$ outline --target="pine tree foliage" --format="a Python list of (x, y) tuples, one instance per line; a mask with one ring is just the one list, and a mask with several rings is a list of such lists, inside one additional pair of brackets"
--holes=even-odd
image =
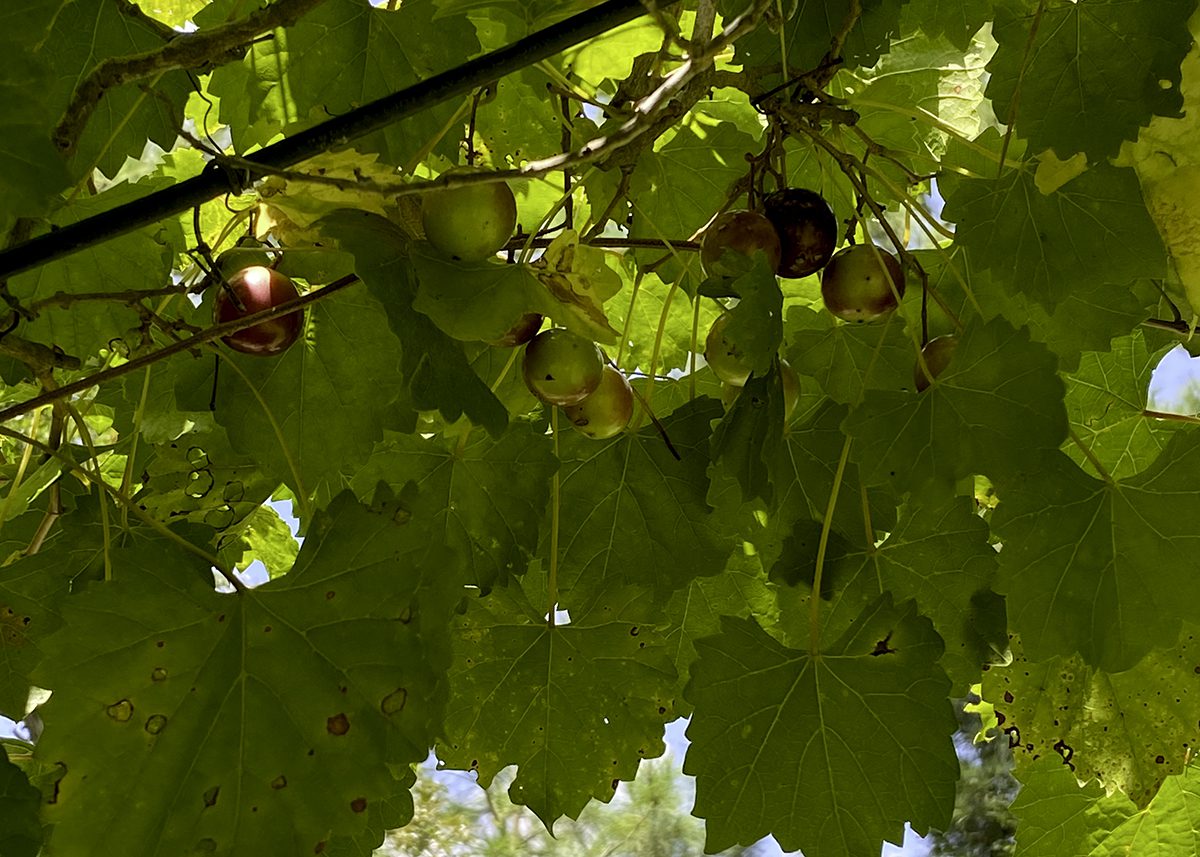
[[(413, 816), (432, 788), (414, 773), (428, 756), (525, 808), (507, 854), (545, 842), (529, 818), (587, 852), (662, 854), (640, 823), (695, 851), (747, 850), (766, 837), (812, 857), (859, 857), (914, 831), (958, 831), (974, 848), (1018, 855), (1189, 857), (1197, 852), (1200, 713), (1196, 388), (1148, 401), (1151, 373), (1200, 324), (1200, 21), (1195, 0), (222, 0), (6, 0), (0, 11), (0, 714), (44, 724), (36, 743), (10, 742), (0, 760), (0, 855), (368, 855), (387, 839), (427, 852), (475, 837), (468, 815)], [(980, 767), (959, 768), (954, 702), (977, 686), (1015, 760), (1017, 826), (963, 827), (963, 795), (985, 794), (983, 817), (997, 818), (1011, 792), (979, 790)], [(599, 814), (632, 790), (660, 809), (671, 799), (655, 768), (666, 724), (686, 715), (699, 835), (671, 806), (623, 831)], [(727, 211), (772, 211), (803, 196), (767, 228), (791, 263), (818, 259), (804, 277), (778, 276), (771, 246), (706, 243)], [(573, 357), (542, 366), (521, 343), (541, 325), (569, 331)], [(607, 416), (593, 390), (606, 369), (623, 372)], [(609, 831), (585, 842), (572, 818)]]

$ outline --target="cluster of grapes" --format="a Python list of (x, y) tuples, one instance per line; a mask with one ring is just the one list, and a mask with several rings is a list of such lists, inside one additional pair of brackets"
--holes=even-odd
[[(821, 294), (824, 305), (833, 316), (851, 324), (881, 320), (896, 309), (905, 292), (904, 268), (892, 253), (872, 243), (853, 244), (835, 253), (838, 237), (837, 221), (831, 207), (820, 194), (805, 188), (784, 188), (763, 198), (763, 213), (747, 210), (730, 211), (719, 215), (705, 231), (701, 244), (701, 261), (708, 276), (732, 277), (745, 270), (731, 252), (749, 257), (762, 253), (778, 277), (797, 278), (821, 272)], [(729, 317), (725, 312), (713, 325), (706, 340), (705, 357), (712, 369), (727, 387), (726, 402), (731, 402), (750, 376), (750, 369), (735, 343), (730, 342), (725, 332)], [(919, 360), (913, 375), (916, 389), (922, 392), (949, 362), (957, 346), (957, 337), (944, 335), (929, 342), (922, 351), (924, 369)], [(784, 388), (786, 412), (789, 416), (798, 398), (799, 378), (785, 361), (779, 361)]]
[[(843, 321), (859, 323), (881, 319), (896, 308), (905, 288), (903, 270), (893, 254), (873, 244), (855, 244), (835, 253), (838, 237), (836, 216), (822, 195), (804, 188), (785, 188), (763, 198), (763, 213), (741, 209), (723, 213), (706, 229), (701, 242), (701, 262), (708, 275), (734, 277), (744, 269), (736, 257), (763, 253), (778, 276), (794, 279), (822, 271), (821, 292), (826, 309)], [(506, 347), (525, 345), (522, 374), (529, 391), (546, 404), (563, 407), (574, 427), (590, 438), (607, 439), (624, 430), (633, 412), (633, 393), (627, 378), (609, 362), (596, 344), (561, 327), (539, 332), (545, 320), (539, 313), (527, 313), (491, 345)], [(507, 183), (493, 182), (446, 188), (427, 193), (422, 199), (422, 224), (427, 239), (437, 250), (457, 260), (478, 261), (494, 256), (510, 239), (517, 221), (515, 198)], [(256, 242), (247, 241), (220, 256), (216, 273), (225, 280), (214, 303), (215, 322), (226, 322), (294, 300), (299, 293), (290, 279), (272, 268), (270, 255)], [(298, 339), (304, 327), (304, 310), (297, 310), (231, 334), (222, 341), (239, 352), (262, 356), (280, 355)], [(725, 332), (730, 318), (728, 311), (718, 318), (707, 334), (704, 353), (709, 366), (724, 383), (724, 401), (730, 405), (750, 377), (751, 369)], [(928, 372), (935, 376), (949, 360), (958, 341), (953, 337), (939, 337), (926, 346)], [(779, 363), (785, 401), (785, 417), (791, 416), (799, 397), (799, 376), (782, 358)], [(928, 386), (930, 375), (918, 364), (914, 379), (919, 391)]]

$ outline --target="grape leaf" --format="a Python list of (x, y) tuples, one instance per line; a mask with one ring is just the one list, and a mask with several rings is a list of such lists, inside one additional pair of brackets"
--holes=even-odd
[[(745, 537), (755, 545), (765, 567), (770, 568), (776, 563), (796, 525), (823, 521), (826, 516), (836, 472), (846, 438), (839, 429), (848, 410), (824, 399), (807, 421), (790, 427), (785, 436), (785, 444), (771, 468), (778, 495), (777, 508), (765, 517), (765, 524), (752, 528)], [(865, 519), (861, 485), (857, 465), (848, 462), (844, 471), (837, 504), (833, 511), (832, 530), (853, 545), (864, 544), (868, 525)], [(896, 504), (886, 492), (870, 490), (868, 496), (873, 543), (875, 531), (890, 531), (896, 523)]]
[[(240, 152), (267, 141), (283, 129), (340, 114), (404, 88), (464, 61), (480, 49), (473, 25), (462, 15), (440, 16), (435, 25), (433, 3), (408, 3), (396, 9), (379, 8), (354, 0), (327, 0), (278, 37), (253, 44), (242, 62), (223, 65), (214, 71), (208, 89), (220, 99), (221, 119), (234, 130), (234, 141)], [(457, 154), (457, 139), (441, 133), (459, 104), (451, 101), (388, 125), (385, 130), (358, 144), (361, 149), (377, 148), (388, 162), (402, 164), (429, 141), (442, 141), (434, 149), (448, 155)]]
[[(49, 539), (38, 552), (0, 568), (0, 712), (18, 721), (25, 714), (32, 673), (41, 659), (43, 641), (61, 626), (61, 605), (71, 591), (80, 589), (88, 581), (103, 575), (104, 532), (99, 520), (99, 510), (93, 502), (85, 500), (83, 508), (67, 519), (56, 538)], [(44, 513), (30, 513), (40, 523)]]
[(564, 52), (561, 62), (563, 70), (597, 88), (604, 80), (620, 81), (629, 76), (634, 67), (634, 61), (638, 56), (658, 50), (662, 43), (663, 33), (661, 28), (654, 20), (641, 18), (619, 26)]
[[(752, 551), (735, 549), (725, 569), (717, 576), (698, 578), (673, 594), (664, 609), (665, 635), (679, 678), (680, 690), (687, 683), (692, 663), (697, 659), (696, 640), (720, 633), (720, 616), (753, 617), (760, 625), (773, 626), (778, 618), (774, 587), (767, 579), (758, 557)], [(690, 707), (681, 696), (675, 699), (675, 712), (683, 717), (690, 713)]]
[(1088, 857), (1093, 854), (1093, 847), (1109, 831), (1134, 814), (1135, 809), (1129, 799), (1119, 793), (1108, 794), (1094, 779), (1081, 786), (1073, 772), (1056, 755), (1049, 755), (1029, 764), (1019, 774), (1021, 788), (1012, 804), (1012, 811), (1017, 820), (1016, 839), (1017, 853), (1025, 857)]
[(412, 308), (417, 286), (408, 257), (409, 241), (396, 225), (374, 215), (344, 209), (321, 220), (325, 232), (338, 240), (342, 248), (355, 256), (357, 273), (384, 308), (389, 323), (403, 345), (401, 366), (411, 407), (417, 410), (438, 410), (450, 424), (464, 414), (474, 422), (485, 427), (494, 437), (502, 434), (508, 420), (507, 411), (483, 381), (473, 372), (460, 344), (449, 338), (428, 317)]
[[(730, 187), (745, 175), (744, 155), (757, 149), (755, 140), (729, 122), (712, 123), (698, 119), (678, 128), (670, 139), (654, 150), (644, 153), (638, 160), (631, 179), (630, 194), (636, 201), (630, 237), (658, 240), (690, 236), (708, 222), (721, 205)], [(698, 260), (689, 255), (687, 259), (671, 261), (659, 268), (660, 275), (669, 280), (674, 279), (685, 264), (693, 273), (698, 272)], [(653, 259), (663, 254), (656, 249), (648, 252), (646, 259)]]
[(459, 340), (498, 341), (528, 313), (538, 313), (587, 338), (614, 345), (618, 336), (605, 317), (603, 301), (620, 289), (620, 276), (606, 265), (603, 252), (579, 244), (579, 234), (569, 230), (560, 236), (533, 265), (503, 264), (491, 259), (478, 262), (452, 261), (426, 243), (413, 244), (410, 255), (418, 283), (413, 308), (429, 317), (443, 332)]
[(4, 857), (36, 857), (40, 851), (43, 835), (39, 814), (42, 797), (38, 789), (31, 785), (24, 772), (9, 760), (4, 747), (0, 744), (0, 854)]
[[(1182, 105), (1180, 64), (1192, 43), (1186, 24), (1196, 4), (1193, 0), (1053, 0), (1039, 15), (1028, 6), (1017, 11), (1002, 3), (996, 5), (993, 34), (1000, 47), (988, 67), (991, 74), (987, 92), (1002, 120), (1012, 115), (1017, 130), (1035, 149), (1052, 148), (1064, 157), (1085, 151), (1092, 162), (1116, 155), (1122, 141), (1135, 139), (1140, 126), (1147, 125), (1154, 115), (1178, 116)], [(1029, 39), (1035, 16), (1040, 17), (1032, 46)], [(1013, 110), (1019, 91), (1020, 110)]]
[(550, 626), (518, 589), (498, 589), (470, 604), (466, 616), (456, 622), (455, 661), (450, 677), (452, 693), (438, 755), (446, 767), (474, 771), (485, 788), (500, 770), (511, 763), (520, 766), (509, 792), (514, 802), (528, 806), (551, 830), (559, 816), (576, 818), (590, 799), (610, 800), (620, 780), (632, 780), (642, 759), (662, 755), (663, 724), (670, 719), (675, 673), (664, 639), (653, 629), (658, 616), (647, 590), (618, 584), (571, 603), (570, 624)]
[[(996, 270), (985, 272), (973, 265), (964, 247), (955, 244), (948, 252), (917, 250), (914, 255), (928, 275), (930, 286), (960, 319), (980, 314), (987, 320), (1003, 315), (1013, 327), (1029, 327), (1031, 338), (1044, 344), (1058, 356), (1060, 372), (1075, 372), (1085, 351), (1110, 351), (1113, 339), (1124, 336), (1151, 315), (1153, 303), (1161, 295), (1149, 280), (1139, 280), (1132, 284), (1107, 283), (1069, 294), (1050, 311), (1030, 295), (1013, 290), (1009, 273)], [(936, 304), (930, 303), (927, 309), (932, 334), (952, 332), (953, 325)], [(916, 301), (899, 307), (911, 329), (917, 329), (921, 307)]]
[[(884, 840), (900, 841), (906, 820), (917, 830), (949, 824), (959, 766), (950, 737), (956, 722), (947, 699), (950, 683), (936, 662), (943, 648), (929, 621), (918, 616), (911, 602), (895, 607), (887, 594), (868, 607), (841, 638), (817, 655), (784, 647), (751, 620), (724, 617), (720, 635), (696, 641), (699, 656), (683, 696), (694, 705), (684, 772), (696, 777), (695, 814), (706, 819), (706, 851), (714, 852), (736, 844), (748, 845), (771, 833), (784, 850), (802, 849), (808, 854), (874, 854)], [(865, 766), (861, 752), (871, 747), (870, 764)]]
[(726, 413), (714, 428), (711, 441), (712, 459), (738, 480), (743, 500), (762, 499), (770, 508), (775, 502), (775, 475), (770, 465), (778, 459), (783, 442), (785, 404), (781, 373), (774, 365), (765, 376), (751, 376)]
[[(271, 223), (271, 231), (290, 248), (303, 240), (321, 237), (311, 228), (324, 216), (342, 208), (350, 207), (384, 216), (386, 212), (387, 196), (364, 193), (353, 187), (336, 186), (280, 176), (269, 176), (261, 181), (256, 189)], [(398, 178), (395, 168), (378, 162), (378, 155), (346, 149), (333, 152), (323, 152), (305, 161), (302, 172), (328, 179), (339, 178), (349, 183), (360, 181), (397, 182)], [(299, 254), (289, 252), (282, 257), (289, 262)]]
[(572, 229), (564, 229), (532, 264), (533, 272), (557, 302), (549, 313), (561, 325), (576, 329), (584, 335), (608, 344), (616, 343), (619, 335), (609, 324), (605, 317), (602, 304), (621, 289), (622, 277), (608, 264), (616, 255), (582, 243), (579, 233)]
[[(697, 298), (690, 301), (686, 292), (676, 284), (667, 284), (657, 274), (648, 273), (639, 279), (635, 295), (632, 276), (625, 287), (631, 295), (627, 300), (624, 295), (610, 302), (607, 308), (611, 322), (616, 328), (628, 332), (621, 362), (623, 367), (649, 372), (657, 341), (659, 345), (655, 372), (664, 373), (676, 369), (690, 369), (694, 354), (703, 353), (706, 334), (721, 311), (721, 307), (710, 301)], [(692, 350), (693, 318), (696, 318), (696, 349)], [(660, 343), (658, 336), (660, 325), (663, 332)], [(630, 272), (622, 268), (622, 274), (628, 277)], [(701, 363), (695, 358), (695, 366)]]
[[(418, 286), (413, 308), (426, 315), (445, 333), (457, 339), (469, 341), (498, 341), (528, 312), (551, 314), (557, 305), (527, 266), (503, 264), (492, 260), (471, 263), (448, 260), (429, 245), (414, 244), (411, 256)], [(583, 336), (591, 331), (575, 330)]]
[[(802, 0), (791, 7), (782, 7), (791, 13), (781, 32), (776, 32), (774, 27), (761, 26), (736, 43), (735, 61), (749, 68), (779, 65), (782, 51), (786, 51), (788, 67), (795, 73), (803, 73), (813, 70), (831, 50), (834, 37), (841, 32), (851, 11), (843, 0)], [(846, 35), (844, 47), (835, 54), (853, 66), (869, 65), (887, 50), (889, 37), (898, 29), (901, 0), (865, 0), (861, 4), (861, 16)], [(744, 12), (752, 5), (750, 0), (722, 0), (718, 5), (726, 20)], [(766, 76), (768, 81), (779, 78), (777, 73)]]
[(967, 179), (947, 174), (940, 183), (946, 202), (942, 217), (956, 224), (956, 243), (970, 251), (972, 263), (1000, 278), (1010, 288), (1025, 294), (1051, 311), (1071, 294), (1087, 294), (1106, 284), (1123, 284), (1140, 277), (1163, 277), (1166, 257), (1161, 238), (1146, 208), (1135, 172), (1103, 164), (1092, 167), (1048, 196), (1038, 191), (1032, 171), (1010, 170), (998, 179)]
[[(896, 42), (871, 70), (841, 75), (834, 82), (835, 91), (847, 98), (847, 106), (860, 114), (857, 124), (877, 145), (886, 147), (890, 157), (899, 157), (905, 168), (886, 160), (873, 165), (899, 188), (911, 183), (910, 175), (923, 173), (943, 155), (950, 132), (972, 140), (987, 123), (988, 111), (982, 108), (987, 48), (979, 42), (964, 50), (933, 34), (916, 33)], [(913, 121), (932, 116), (932, 121)]]
[(1184, 857), (1200, 852), (1200, 770), (1192, 764), (1182, 773), (1168, 778), (1147, 808), (1126, 819), (1092, 851), (1089, 857), (1120, 857), (1133, 854), (1152, 854), (1164, 857)]
[(905, 368), (916, 361), (916, 344), (907, 338), (898, 319), (892, 314), (881, 324), (864, 325), (839, 323), (830, 313), (793, 305), (787, 313), (789, 337), (786, 353), (790, 363), (798, 372), (816, 378), (826, 395), (836, 402), (850, 404), (859, 402), (867, 389), (903, 390), (912, 389), (912, 373)]
[[(323, 486), (341, 486), (341, 474), (365, 460), (393, 417), (393, 401), (402, 389), (398, 372), (400, 347), (378, 302), (360, 285), (307, 308), (306, 331), (300, 340), (283, 354), (267, 359), (222, 350), (216, 390), (216, 420), (226, 429), (231, 445), (253, 456), (266, 475), (286, 483), (302, 498)], [(193, 362), (194, 376), (182, 375), (178, 383), (203, 393), (212, 389), (213, 362), (208, 357)], [(370, 354), (375, 371), (364, 372), (363, 353)]]
[[(1082, 444), (1113, 478), (1120, 479), (1134, 475), (1152, 464), (1173, 435), (1183, 424), (1150, 419), (1144, 415), (1148, 385), (1161, 353), (1149, 353), (1143, 334), (1135, 329), (1131, 334), (1113, 341), (1111, 353), (1090, 352), (1082, 356), (1079, 370), (1067, 378), (1066, 406), (1074, 429), (1081, 439)], [(1065, 450), (1080, 466), (1094, 476), (1099, 476), (1092, 463), (1079, 447), (1070, 444)]]
[(694, 578), (718, 574), (734, 544), (707, 502), (710, 423), (721, 414), (721, 403), (702, 397), (661, 420), (681, 460), (677, 461), (653, 426), (627, 432), (611, 440), (596, 442), (573, 432), (560, 436), (561, 486), (559, 543), (561, 552), (559, 587), (566, 591), (578, 583), (593, 587), (613, 576), (665, 593), (679, 589)]
[[(991, 656), (993, 648), (1003, 651), (1007, 639), (987, 640), (984, 633), (989, 624), (979, 618), (990, 604), (987, 594), (997, 570), (996, 552), (988, 542), (988, 526), (974, 512), (972, 501), (959, 496), (930, 505), (911, 500), (898, 522), (879, 546), (850, 549), (844, 542), (827, 553), (823, 572), (821, 597), (831, 602), (822, 608), (822, 633), (825, 639), (835, 639), (856, 621), (861, 611), (886, 591), (900, 599), (913, 598), (946, 643), (942, 664), (957, 688), (965, 688), (978, 681), (981, 665)], [(811, 588), (815, 566), (815, 540), (799, 555), (786, 551), (772, 570), (771, 579), (783, 579), (792, 586), (802, 580)]]
[(435, 20), (443, 14), (475, 14), (480, 21), (502, 20), (508, 28), (506, 41), (513, 41), (579, 12), (590, 4), (590, 0), (434, 0), (434, 4), (440, 11)]
[(1200, 710), (1200, 693), (1192, 679), (1200, 662), (1200, 628), (1188, 624), (1170, 649), (1156, 649), (1127, 671), (1109, 672), (1089, 666), (1078, 655), (1030, 661), (1019, 638), (1012, 639), (1012, 663), (993, 667), (984, 675), (983, 696), (993, 703), (1019, 763), (1045, 756), (1066, 762), (1079, 780), (1098, 779), (1110, 793), (1117, 788), (1141, 808), (1149, 803), (1167, 777), (1184, 771), (1194, 754)]
[(983, 473), (995, 478), (1018, 469), (1034, 450), (1056, 449), (1066, 436), (1066, 412), (1062, 404), (1063, 384), (1055, 372), (1055, 359), (1044, 346), (1030, 341), (1026, 330), (1014, 330), (1003, 320), (968, 325), (952, 362), (924, 393), (870, 391), (846, 419), (845, 430), (856, 441), (852, 453), (868, 484), (890, 483), (896, 490), (929, 480), (946, 485), (968, 474)]
[[(756, 374), (765, 375), (773, 365), (783, 339), (783, 296), (774, 273), (769, 266), (765, 255), (758, 254), (751, 269), (739, 276), (722, 284), (721, 291), (726, 291), (738, 298), (737, 304), (729, 311), (723, 334), (740, 360)], [(702, 287), (701, 294), (708, 294)]]
[(992, 528), (1004, 544), (997, 590), (1007, 596), (1011, 626), (1034, 660), (1080, 652), (1087, 663), (1112, 672), (1128, 669), (1154, 648), (1173, 644), (1182, 621), (1191, 618), (1190, 601), (1199, 594), (1190, 556), (1200, 545), (1200, 537), (1192, 523), (1200, 516), (1191, 467), (1200, 465), (1200, 435), (1177, 433), (1153, 465), (1136, 475), (1111, 482), (1090, 477), (1062, 453), (1047, 454), (1028, 463), (1028, 469), (998, 484), (1002, 501), (992, 520)]
[(992, 12), (993, 0), (907, 0), (902, 13), (903, 31), (908, 32), (912, 28), (918, 28), (930, 38), (941, 35), (958, 48), (965, 49), (979, 29), (989, 19)]
[[(443, 670), (448, 667), (447, 623), (462, 573), (444, 549), (429, 541), (421, 500), (380, 495), (368, 509), (345, 492), (314, 519), (293, 573), (256, 589), (226, 595), (212, 591), (210, 565), (161, 537), (128, 542), (111, 550), (115, 578), (71, 599), (63, 630), (47, 641), (37, 681), (55, 692), (43, 709), (48, 726), (37, 746), (35, 758), (62, 765), (54, 802), (43, 809), (53, 850), (174, 855), (197, 849), (222, 853), (289, 854), (317, 852), (331, 834), (349, 835), (364, 829), (370, 804), (405, 790), (389, 769), (424, 760), (444, 703)], [(98, 828), (97, 812), (109, 821)]]
[[(27, 306), (51, 299), (59, 293), (73, 294), (93, 292), (160, 289), (169, 282), (175, 247), (184, 244), (183, 236), (177, 222), (165, 221), (88, 249), (82, 250), (15, 277), (10, 282), (10, 290)], [(85, 304), (86, 309), (56, 306), (50, 301), (34, 320), (24, 323), (20, 329), (21, 335), (60, 347), (82, 358), (110, 346), (110, 341), (127, 336), (141, 321), (134, 307), (119, 301), (95, 301)], [(94, 197), (78, 199), (54, 215), (52, 224), (61, 226), (103, 213), (118, 205), (146, 196), (166, 186), (163, 180), (148, 180), (136, 185), (120, 185)]]
[(381, 481), (397, 488), (412, 480), (427, 493), (444, 499), (445, 506), (435, 514), (433, 523), (442, 540), (467, 562), (469, 582), (487, 591), (496, 582), (505, 583), (514, 575), (521, 575), (537, 548), (540, 524), (550, 498), (550, 478), (558, 466), (550, 451), (550, 439), (529, 423), (513, 422), (506, 433), (497, 439), (476, 435), (464, 445), (458, 438), (429, 438), (389, 433), (350, 483), (360, 496), (367, 496)]
[(6, 235), (14, 218), (39, 216), (47, 210), (56, 193), (69, 184), (70, 179), (65, 162), (49, 143), (49, 130), (58, 118), (52, 107), (41, 95), (50, 85), (49, 67), (0, 43), (0, 102), (6, 106), (0, 123), (0, 184), (6, 191), (0, 198), (0, 227)]
[(213, 432), (190, 432), (177, 440), (150, 447), (145, 460), (138, 462), (141, 487), (132, 499), (140, 508), (161, 520), (186, 520), (221, 530), (237, 525), (258, 509), (278, 486), (281, 479), (263, 474), (254, 458), (234, 451), (224, 430), (217, 426)]
[(514, 75), (510, 75), (492, 84), (492, 92), (481, 101), (477, 114), (477, 123), (488, 150), (498, 159), (509, 158), (518, 163), (558, 154), (562, 148), (561, 109), (549, 91), (549, 79), (543, 72), (532, 66)]
[[(39, 95), (60, 116), (80, 80), (106, 60), (151, 51), (164, 46), (164, 28), (156, 28), (136, 15), (123, 14), (120, 5), (100, 0), (87, 0), (58, 4), (29, 0), (21, 0), (5, 6), (15, 13), (0, 28), (7, 38), (21, 42), (19, 52), (52, 69), (52, 78)], [(116, 176), (127, 156), (140, 157), (148, 139), (168, 150), (177, 138), (185, 103), (193, 87), (187, 73), (176, 69), (106, 90), (79, 138), (70, 163), (73, 176), (87, 177), (95, 166), (108, 176)]]

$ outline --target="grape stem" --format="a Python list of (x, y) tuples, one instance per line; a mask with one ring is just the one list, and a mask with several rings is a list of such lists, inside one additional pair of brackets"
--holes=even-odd
[(810, 623), (809, 654), (814, 657), (819, 654), (820, 634), (820, 597), (824, 565), (834, 513), (853, 438), (846, 437), (843, 444), (828, 502), (819, 541), (810, 601)]
[(1001, 148), (997, 173), (998, 177), (1003, 175), (1007, 154), (1015, 128), (1015, 123), (1019, 108), (1022, 86), (1030, 61), (1038, 30), (1046, 8), (1046, 0), (1039, 0), (1038, 6), (1033, 15), (1029, 33), (1005, 123), (1007, 127)]
[(559, 458), (558, 406), (551, 406), (551, 430), (555, 460), (560, 462), (552, 477), (550, 558), (547, 578), (547, 623), (550, 628), (556, 627), (556, 611), (558, 606), (558, 550), (560, 528), (561, 463)]
[(1115, 480), (1093, 452), (1082, 440), (1076, 432), (1074, 428), (1070, 426), (1069, 431), (1069, 436), (1073, 443), (1077, 446), (1104, 481), (1111, 485), (1115, 485)]

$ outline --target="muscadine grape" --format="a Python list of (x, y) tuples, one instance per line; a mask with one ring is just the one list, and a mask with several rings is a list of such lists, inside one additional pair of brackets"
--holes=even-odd
[(777, 273), (785, 278), (797, 278), (810, 275), (827, 264), (834, 252), (838, 239), (837, 219), (827, 202), (819, 193), (803, 188), (786, 188), (768, 195), (763, 201), (764, 214), (774, 227), (780, 239), (782, 251)]
[(604, 363), (600, 350), (594, 343), (563, 328), (554, 328), (538, 334), (526, 345), (523, 360), (523, 376), (528, 389), (543, 402), (554, 405), (572, 405), (581, 402), (600, 385)]
[(730, 318), (730, 312), (724, 312), (712, 325), (706, 338), (704, 354), (706, 361), (715, 374), (724, 382), (739, 387), (744, 385), (752, 370), (743, 358), (740, 351), (724, 334)]
[(621, 372), (606, 364), (603, 368), (601, 381), (593, 392), (577, 404), (564, 407), (564, 413), (578, 431), (591, 438), (601, 440), (613, 437), (624, 429), (632, 416), (634, 397), (630, 384)]
[(513, 232), (517, 216), (515, 198), (511, 189), (503, 181), (437, 189), (429, 192), (423, 197), (422, 222), (426, 238), (437, 249), (453, 258), (468, 261), (480, 261), (493, 255), (506, 244)]
[(863, 322), (875, 320), (895, 310), (905, 290), (904, 276), (900, 264), (892, 254), (872, 244), (860, 244), (845, 248), (834, 255), (822, 273), (821, 292), (825, 306), (834, 315), (848, 322)]
[(927, 375), (919, 360), (914, 367), (914, 382), (917, 392), (922, 392), (930, 386), (932, 379), (936, 379), (950, 363), (957, 349), (959, 341), (957, 336), (950, 334), (934, 338), (925, 345), (921, 353), (929, 372)]
[[(229, 322), (282, 304), (297, 298), (299, 294), (293, 282), (283, 274), (264, 266), (250, 266), (228, 278), (228, 289), (220, 284), (214, 304), (214, 318), (217, 323)], [(300, 309), (285, 315), (275, 317), (223, 337), (222, 341), (235, 350), (251, 355), (270, 356), (280, 354), (292, 345), (299, 337), (304, 325), (304, 310)], [(244, 309), (239, 309), (231, 296), (230, 291), (239, 299)]]
[[(787, 361), (780, 359), (780, 369), (784, 401), (784, 418), (786, 423), (794, 412), (799, 400), (800, 388), (800, 381), (798, 373), (793, 369)], [(738, 397), (743, 392), (744, 387), (723, 383), (721, 390), (721, 399), (726, 409), (731, 408)]]
[(737, 268), (721, 261), (724, 251), (729, 250), (751, 258), (758, 253), (765, 253), (770, 269), (774, 272), (779, 266), (781, 251), (780, 239), (774, 227), (766, 217), (759, 213), (747, 210), (737, 210), (722, 213), (706, 228), (701, 240), (700, 257), (705, 272), (711, 276), (734, 276), (741, 272)]

